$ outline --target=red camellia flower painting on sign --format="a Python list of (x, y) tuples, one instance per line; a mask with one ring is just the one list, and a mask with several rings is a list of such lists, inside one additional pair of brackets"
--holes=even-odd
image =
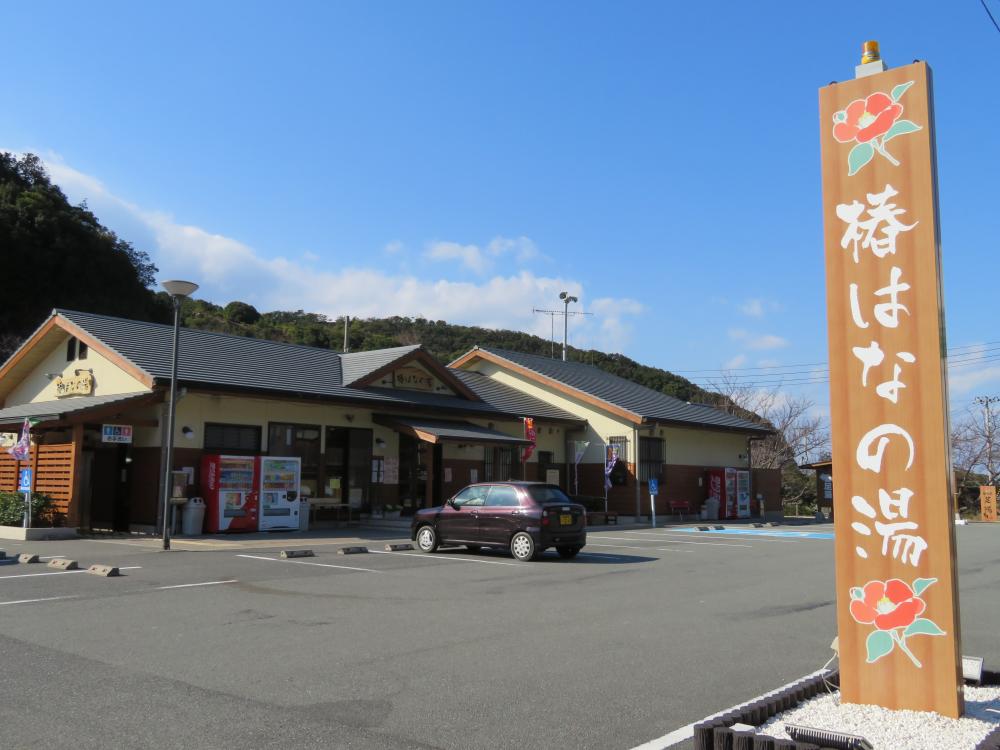
[(853, 175), (872, 160), (876, 152), (896, 167), (900, 162), (887, 151), (886, 143), (897, 136), (923, 129), (909, 120), (900, 119), (904, 109), (899, 99), (914, 82), (910, 81), (894, 87), (890, 93), (875, 92), (863, 99), (855, 99), (845, 109), (834, 113), (833, 137), (840, 143), (856, 143), (848, 156), (849, 176)]
[(937, 580), (917, 578), (912, 586), (899, 579), (891, 579), (887, 581), (870, 581), (863, 587), (853, 587), (850, 592), (850, 612), (853, 619), (860, 624), (874, 625), (876, 629), (869, 634), (866, 643), (868, 663), (872, 663), (889, 654), (897, 645), (917, 667), (923, 666), (906, 645), (906, 639), (913, 635), (945, 635), (944, 631), (929, 619), (919, 617), (926, 610), (926, 603), (919, 595)]

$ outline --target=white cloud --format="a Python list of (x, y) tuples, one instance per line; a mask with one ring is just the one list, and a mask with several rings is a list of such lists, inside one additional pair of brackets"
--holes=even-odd
[(769, 350), (781, 348), (789, 346), (790, 342), (779, 336), (772, 334), (754, 334), (742, 329), (730, 329), (728, 333), (731, 339), (739, 342), (746, 348), (752, 350)]
[(759, 299), (749, 299), (740, 307), (740, 311), (747, 316), (756, 317), (763, 317), (764, 313), (764, 308), (763, 301)]
[(952, 396), (965, 394), (986, 384), (1000, 382), (1000, 365), (990, 353), (985, 344), (963, 347), (968, 350), (953, 356), (948, 368), (948, 381), (949, 391)]
[(484, 275), (493, 269), (495, 260), (505, 255), (511, 255), (518, 264), (524, 264), (528, 261), (540, 257), (537, 247), (533, 241), (523, 236), (512, 238), (496, 236), (484, 248), (474, 244), (464, 244), (448, 241), (438, 241), (429, 243), (425, 252), (425, 257), (431, 260), (440, 261), (458, 260), (461, 265), (477, 274)]
[(383, 250), (386, 254), (393, 255), (399, 254), (404, 248), (404, 244), (399, 240), (394, 240), (389, 242), (384, 246)]
[(733, 357), (723, 364), (723, 370), (736, 369), (744, 366), (748, 360), (747, 356), (743, 354), (740, 354)]
[[(335, 317), (347, 314), (357, 317), (409, 316), (494, 328), (522, 330), (548, 339), (551, 329), (547, 316), (535, 315), (531, 309), (551, 306), (562, 290), (584, 299), (583, 287), (578, 281), (557, 276), (540, 276), (526, 270), (472, 282), (438, 278), (426, 278), (382, 268), (359, 266), (325, 270), (312, 253), (306, 266), (301, 260), (266, 256), (239, 240), (179, 222), (167, 213), (147, 210), (113, 194), (99, 180), (71, 168), (56, 156), (44, 160), (51, 177), (75, 203), (85, 199), (101, 221), (147, 251), (160, 270), (160, 278), (190, 278), (202, 286), (196, 296), (219, 303), (239, 299), (265, 310), (305, 310)], [(632, 335), (627, 317), (643, 313), (642, 305), (631, 299), (599, 298), (591, 306), (601, 316), (574, 316), (570, 323), (571, 343), (581, 347), (598, 346), (620, 350)], [(534, 244), (526, 237), (509, 238), (496, 237), (483, 250), (475, 245), (441, 242), (429, 246), (436, 260), (455, 259), (484, 271), (496, 257), (508, 254), (525, 260), (538, 254)], [(392, 241), (383, 249), (391, 254), (402, 248), (402, 242)]]
[(478, 274), (485, 274), (492, 265), (492, 260), (476, 245), (464, 245), (454, 242), (440, 241), (429, 244), (424, 256), (431, 260), (440, 261), (458, 260), (462, 265)]

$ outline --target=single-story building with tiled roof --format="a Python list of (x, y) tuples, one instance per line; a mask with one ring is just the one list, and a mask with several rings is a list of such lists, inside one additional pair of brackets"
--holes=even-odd
[[(708, 407), (687, 404), (584, 365), (495, 350), (475, 349), (446, 368), (419, 345), (350, 353), (181, 328), (173, 469), (186, 470), (192, 496), (200, 494), (202, 458), (211, 455), (296, 457), (301, 461), (300, 493), (320, 505), (344, 505), (361, 514), (399, 505), (407, 512), (440, 502), (470, 482), (516, 478), (553, 480), (575, 495), (603, 494), (605, 445), (617, 445), (621, 460), (609, 496), (613, 508), (630, 514), (648, 474), (661, 476), (668, 496), (690, 499), (694, 509), (706, 495), (695, 475), (709, 467), (747, 466), (748, 440), (767, 431)], [(172, 326), (57, 309), (0, 368), (0, 432), (15, 433), (25, 418), (35, 421), (31, 459), (19, 463), (0, 452), (0, 490), (13, 490), (18, 468), (34, 467), (34, 488), (53, 497), (66, 525), (97, 529), (154, 529), (162, 523), (161, 494), (173, 331)], [(576, 446), (591, 443), (576, 464)], [(533, 441), (524, 427), (529, 418), (535, 427)]]

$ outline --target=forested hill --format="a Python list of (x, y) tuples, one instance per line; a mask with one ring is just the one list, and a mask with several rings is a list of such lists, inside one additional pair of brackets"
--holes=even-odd
[[(419, 318), (391, 317), (367, 319), (351, 319), (349, 329), (349, 344), (351, 352), (414, 344), (421, 344), (443, 363), (448, 363), (477, 345), (550, 356), (554, 348), (549, 340), (522, 332), (459, 325)], [(299, 311), (261, 313), (244, 302), (233, 302), (223, 307), (201, 300), (189, 300), (182, 306), (182, 319), (185, 326), (338, 350), (342, 350), (344, 342), (344, 319), (330, 320), (321, 315)], [(623, 355), (569, 347), (568, 359), (593, 364), (601, 369), (686, 401), (714, 402), (716, 398), (684, 378), (658, 368), (643, 365)], [(561, 344), (555, 344), (555, 356), (561, 356)]]
[[(55, 307), (169, 323), (172, 317), (168, 295), (152, 291), (157, 270), (147, 255), (105, 228), (85, 205), (74, 206), (50, 179), (38, 157), (0, 152), (0, 257), (3, 261), (8, 303), (0, 308), (0, 363), (6, 360)], [(422, 319), (392, 318), (350, 321), (350, 350), (357, 351), (420, 343), (445, 364), (477, 345), (547, 355), (552, 351), (549, 340), (516, 331), (493, 330)], [(187, 300), (182, 309), (184, 326), (340, 350), (343, 346), (343, 321), (305, 312), (269, 312), (262, 314), (244, 302), (232, 302), (223, 307), (202, 300)], [(644, 366), (622, 355), (570, 348), (569, 357), (576, 361), (583, 361), (656, 390), (690, 401), (713, 400), (707, 393), (686, 380), (661, 369)]]

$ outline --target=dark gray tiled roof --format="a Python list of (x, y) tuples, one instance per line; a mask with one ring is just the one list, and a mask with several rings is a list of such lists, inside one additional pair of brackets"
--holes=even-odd
[(754, 423), (726, 413), (712, 406), (689, 403), (646, 387), (584, 363), (567, 362), (538, 355), (518, 353), (506, 350), (483, 347), (479, 350), (489, 353), (637, 415), (648, 421), (684, 424), (770, 435), (771, 430)]
[(354, 352), (340, 354), (342, 373), (342, 383), (348, 385), (354, 383), (381, 368), (402, 357), (421, 348), (418, 344), (370, 351)]
[[(419, 348), (411, 346), (346, 355), (330, 350), (186, 328), (181, 328), (178, 381), (223, 388), (240, 388), (372, 403), (380, 408), (393, 405), (414, 408), (444, 409), (489, 415), (545, 417), (580, 422), (579, 418), (526, 395), (516, 402), (507, 394), (494, 403), (489, 396), (500, 392), (487, 384), (482, 394), (472, 388), (484, 401), (478, 402), (455, 396), (383, 388), (343, 386), (345, 372), (372, 371)], [(58, 314), (88, 332), (118, 354), (154, 378), (170, 380), (173, 326), (57, 309)], [(351, 362), (342, 366), (342, 358)]]
[(417, 418), (408, 418), (392, 417), (385, 421), (411, 428), (415, 430), (433, 434), (442, 440), (457, 441), (467, 441), (471, 443), (481, 443), (486, 442), (512, 444), (530, 444), (529, 440), (519, 437), (514, 437), (493, 429), (486, 428), (468, 422)]
[(478, 372), (453, 369), (453, 373), (482, 399), (508, 413), (524, 416), (549, 417), (556, 419), (571, 419), (582, 422), (581, 418)]
[(0, 410), (0, 424), (9, 424), (16, 421), (23, 421), (25, 417), (49, 421), (76, 412), (150, 396), (149, 391), (140, 393), (116, 394), (97, 396), (80, 396), (51, 401), (26, 403), (5, 408)]

